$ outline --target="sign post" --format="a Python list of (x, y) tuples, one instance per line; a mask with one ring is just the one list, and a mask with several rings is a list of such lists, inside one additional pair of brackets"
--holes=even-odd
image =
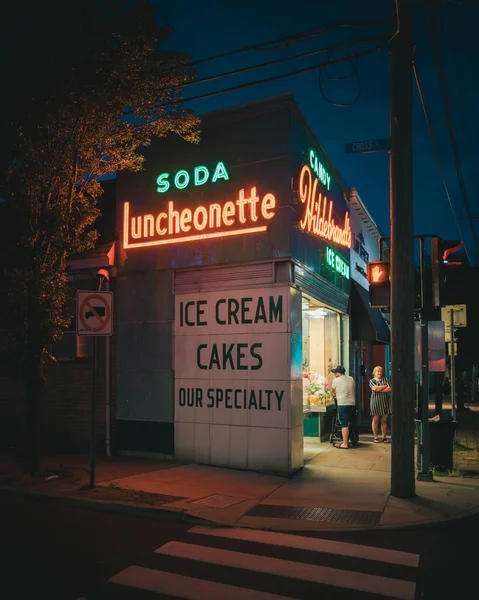
[(93, 336), (91, 358), (91, 376), (92, 388), (90, 408), (90, 488), (95, 487), (95, 406), (97, 382), (97, 342), (98, 336), (112, 336), (113, 292), (77, 291), (77, 313), (76, 317), (77, 327), (77, 335), (86, 336)]
[(467, 326), (467, 308), (465, 304), (457, 304), (455, 305), (448, 305), (441, 308), (441, 315), (442, 319), (445, 323), (446, 341), (450, 343), (450, 364), (451, 396), (451, 411), (452, 419), (456, 421), (456, 402), (455, 369), (455, 356), (457, 353), (457, 346), (455, 338), (455, 328)]
[(451, 411), (452, 419), (456, 421), (455, 382), (455, 356), (454, 347), (455, 343), (454, 336), (454, 316), (455, 312), (453, 307), (451, 307), (450, 312), (450, 323), (451, 339), (451, 343), (453, 350), (451, 353), (451, 391)]

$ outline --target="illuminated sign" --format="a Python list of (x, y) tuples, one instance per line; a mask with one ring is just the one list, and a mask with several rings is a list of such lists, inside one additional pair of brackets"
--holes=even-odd
[(389, 283), (390, 275), (390, 263), (385, 261), (376, 261), (368, 263), (367, 268), (368, 276), (368, 280), (370, 284), (383, 284)]
[(169, 201), (165, 210), (154, 214), (130, 215), (130, 202), (124, 202), (123, 229), (123, 248), (128, 248), (157, 246), (199, 240), (235, 236), (267, 231), (267, 225), (258, 223), (259, 218), (268, 221), (275, 217), (277, 204), (276, 197), (271, 193), (266, 193), (261, 199), (257, 194), (257, 187), (252, 187), (248, 197), (243, 189), (239, 190), (237, 199), (233, 201), (228, 201), (223, 204), (212, 203), (207, 206), (200, 205), (194, 208), (176, 209), (173, 201)]
[(327, 171), (324, 166), (319, 159), (313, 149), (310, 152), (310, 164), (311, 168), (323, 185), (327, 187), (328, 190), (330, 190), (331, 178), (330, 174)]
[(325, 255), (326, 263), (330, 268), (334, 270), (340, 275), (347, 279), (351, 278), (350, 277), (350, 267), (347, 261), (330, 247), (326, 247)]
[[(180, 190), (185, 189), (191, 182), (195, 186), (200, 186), (206, 184), (210, 179), (210, 170), (205, 166), (200, 165), (194, 168), (191, 174), (186, 169), (181, 169), (176, 172), (172, 181), (175, 187)], [(156, 191), (159, 193), (165, 193), (171, 188), (170, 173), (164, 172), (159, 175), (156, 180), (157, 186)], [(212, 172), (211, 183), (214, 183), (221, 179), (228, 181), (229, 175), (223, 162), (219, 161)]]
[(304, 165), (300, 174), (299, 183), (299, 194), (301, 203), (305, 204), (305, 208), (303, 217), (299, 223), (300, 228), (305, 231), (312, 234), (348, 248), (350, 248), (352, 235), (350, 226), (349, 213), (345, 213), (344, 223), (342, 226), (336, 222), (333, 216), (333, 202), (327, 198), (324, 194), (318, 191), (318, 186), (320, 181), (317, 177), (313, 178), (313, 174), (311, 169), (308, 165)]

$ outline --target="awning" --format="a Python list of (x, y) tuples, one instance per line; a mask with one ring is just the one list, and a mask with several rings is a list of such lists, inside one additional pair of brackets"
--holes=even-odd
[(388, 325), (379, 309), (370, 307), (369, 302), (369, 292), (352, 279), (351, 284), (351, 324), (352, 340), (378, 342), (385, 344), (390, 344), (390, 331)]

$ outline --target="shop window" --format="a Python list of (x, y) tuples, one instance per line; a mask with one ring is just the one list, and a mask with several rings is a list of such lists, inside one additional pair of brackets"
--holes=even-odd
[(302, 356), (303, 378), (303, 404), (305, 408), (334, 404), (331, 388), (332, 381), (334, 376), (331, 371), (340, 361), (340, 314), (325, 305), (303, 295), (302, 312), (302, 327), (303, 347)]

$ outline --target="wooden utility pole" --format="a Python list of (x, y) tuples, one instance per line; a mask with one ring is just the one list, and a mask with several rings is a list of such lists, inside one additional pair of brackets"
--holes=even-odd
[(397, 21), (390, 47), (390, 131), (391, 141), (390, 164), (391, 278), (391, 347), (392, 419), (391, 480), (391, 495), (403, 498), (413, 497), (415, 493), (414, 436), (415, 421), (414, 320), (414, 237), (412, 171), (412, 97), (413, 75), (412, 65), (413, 53), (413, 0), (392, 0), (393, 10)]

